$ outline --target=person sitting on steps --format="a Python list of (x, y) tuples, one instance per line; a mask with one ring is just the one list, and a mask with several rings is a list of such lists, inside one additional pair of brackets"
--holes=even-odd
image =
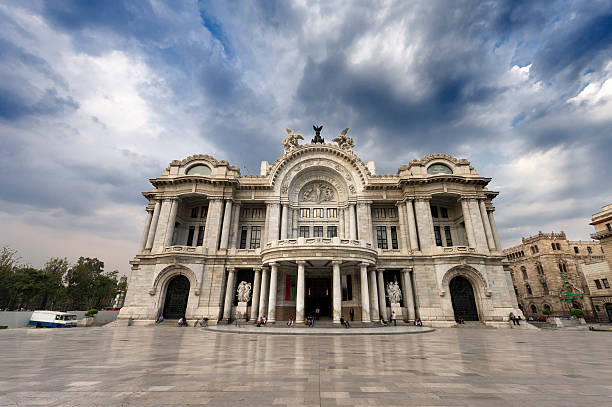
[(380, 325), (383, 326), (387, 326), (387, 325), (384, 320), (382, 316), (381, 316), (379, 320)]

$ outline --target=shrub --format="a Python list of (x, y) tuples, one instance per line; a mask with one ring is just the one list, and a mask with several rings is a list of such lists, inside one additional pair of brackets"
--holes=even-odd
[(98, 310), (96, 309), (90, 309), (90, 311), (89, 309), (85, 315), (88, 316), (92, 316), (98, 313)]
[(551, 315), (552, 313), (553, 312), (549, 309), (544, 309), (542, 310), (542, 314), (543, 314), (547, 316)]
[(581, 317), (585, 314), (584, 313), (582, 309), (576, 308), (572, 308), (571, 311), (570, 310), (572, 316)]

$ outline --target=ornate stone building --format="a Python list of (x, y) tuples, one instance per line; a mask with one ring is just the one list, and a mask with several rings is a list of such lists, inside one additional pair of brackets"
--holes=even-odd
[(599, 240), (606, 259), (608, 267), (601, 264), (594, 265), (588, 268), (585, 276), (591, 290), (591, 297), (596, 318), (601, 321), (608, 321), (612, 322), (612, 252), (612, 204), (603, 207), (602, 211), (593, 215), (591, 225), (595, 228), (595, 233), (591, 235), (592, 238)]
[(318, 128), (312, 143), (299, 145), (300, 136), (287, 129), (289, 136), (283, 141), (284, 153), (273, 163), (262, 162), (260, 175), (243, 175), (237, 167), (207, 155), (195, 155), (179, 161), (173, 161), (160, 177), (151, 179), (153, 190), (145, 193), (148, 214), (138, 255), (133, 259), (129, 287), (120, 318), (151, 322), (160, 314), (172, 319), (185, 315), (189, 319), (208, 317), (212, 322), (244, 315), (253, 320), (264, 315), (272, 322), (295, 316), (299, 324), (318, 307), (322, 316), (337, 322), (353, 308), (355, 319), (368, 323), (388, 318), (393, 310), (407, 322), (419, 317), (429, 326), (453, 326), (457, 316), (495, 326), (507, 326), (509, 312), (519, 313), (510, 275), (503, 270), (503, 259), (491, 203), (497, 194), (485, 188), (491, 179), (480, 176), (467, 160), (436, 153), (400, 166), (396, 174), (376, 175), (374, 162), (365, 163), (353, 152), (354, 141), (343, 132), (331, 144), (325, 143)]
[(525, 314), (534, 316), (541, 315), (544, 309), (550, 309), (553, 316), (570, 316), (570, 306), (582, 309), (587, 317), (593, 317), (592, 305), (589, 296), (589, 288), (583, 272), (584, 265), (603, 261), (603, 254), (599, 243), (595, 241), (568, 241), (564, 232), (556, 233), (544, 233), (540, 232), (535, 236), (523, 238), (521, 244), (504, 250), (514, 285), (514, 289), (520, 306)]

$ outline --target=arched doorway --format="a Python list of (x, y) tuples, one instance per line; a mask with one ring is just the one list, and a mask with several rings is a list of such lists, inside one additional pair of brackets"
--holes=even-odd
[(163, 312), (164, 319), (178, 319), (184, 317), (187, 304), (190, 285), (188, 278), (183, 275), (178, 275), (170, 280), (167, 287)]
[(607, 314), (608, 317), (610, 322), (612, 322), (612, 303), (607, 303), (605, 306)]
[(462, 317), (464, 321), (479, 321), (478, 313), (475, 301), (474, 292), (471, 284), (465, 277), (457, 276), (450, 281), (449, 286), (454, 314), (456, 320), (460, 317)]

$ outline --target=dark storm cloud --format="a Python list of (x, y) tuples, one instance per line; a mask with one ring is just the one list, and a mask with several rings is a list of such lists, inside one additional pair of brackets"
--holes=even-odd
[(16, 93), (11, 89), (5, 89), (0, 83), (0, 119), (11, 120), (17, 120), (30, 115), (47, 115), (60, 114), (77, 109), (79, 104), (69, 97), (60, 97), (55, 89), (47, 89), (37, 100), (31, 101), (26, 100), (23, 94)]

